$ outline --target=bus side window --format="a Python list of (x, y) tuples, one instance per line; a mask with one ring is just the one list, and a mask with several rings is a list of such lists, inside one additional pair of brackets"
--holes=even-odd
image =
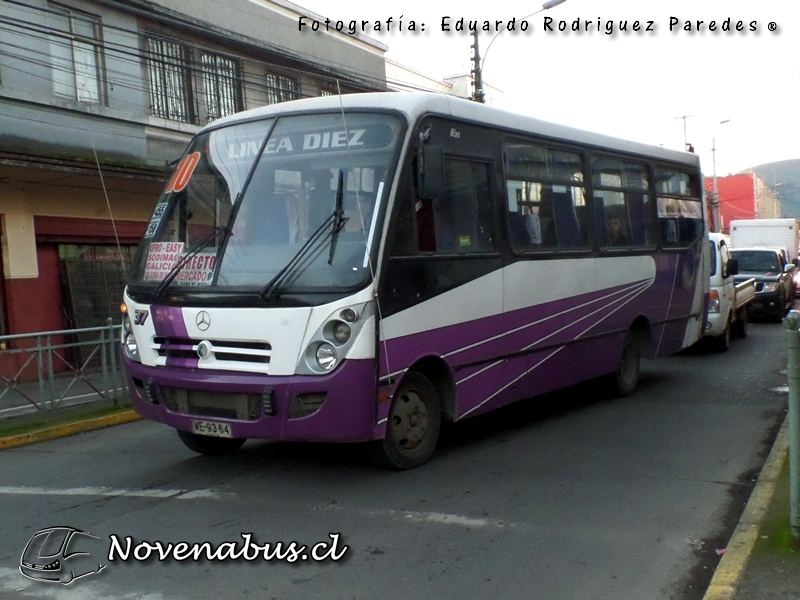
[(649, 177), (646, 165), (621, 160), (615, 157), (598, 155), (593, 158), (593, 168), (595, 219), (598, 245), (602, 248), (616, 247), (637, 248), (652, 248), (655, 244), (654, 210), (652, 196), (649, 190)]
[[(433, 201), (433, 216), (435, 228), (435, 247), (437, 252), (446, 253), (470, 253), (491, 251), (495, 249), (495, 239), (493, 233), (493, 218), (494, 210), (489, 185), (489, 164), (450, 158), (445, 158), (445, 188), (442, 197)], [(420, 220), (418, 211), (418, 226)]]
[(508, 209), (509, 239), (512, 249), (521, 252), (564, 249), (569, 250), (588, 249), (589, 224), (583, 180), (583, 160), (579, 152), (558, 150), (523, 142), (509, 142), (504, 147)]

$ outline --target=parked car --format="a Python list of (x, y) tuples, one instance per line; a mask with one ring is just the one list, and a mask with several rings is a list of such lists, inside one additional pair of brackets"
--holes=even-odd
[(800, 268), (795, 268), (793, 276), (795, 288), (795, 297), (800, 297)]
[(793, 305), (796, 289), (794, 277), (796, 268), (794, 264), (790, 262), (784, 250), (780, 248), (763, 248), (756, 247), (731, 249), (731, 256), (737, 260), (739, 273), (734, 279), (738, 283), (750, 278), (756, 278), (756, 299), (750, 306), (750, 316), (764, 316), (780, 322), (786, 313)]

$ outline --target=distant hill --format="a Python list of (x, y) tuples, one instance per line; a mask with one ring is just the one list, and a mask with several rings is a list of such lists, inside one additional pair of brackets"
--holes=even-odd
[(767, 186), (771, 188), (780, 199), (782, 215), (783, 217), (800, 218), (800, 159), (793, 159), (764, 164), (748, 169), (742, 172), (754, 172)]

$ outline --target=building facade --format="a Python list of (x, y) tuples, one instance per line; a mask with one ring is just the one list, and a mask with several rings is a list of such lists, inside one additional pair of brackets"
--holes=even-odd
[[(782, 218), (780, 201), (774, 192), (754, 173), (744, 173), (717, 178), (717, 191), (719, 198), (719, 206), (721, 231), (729, 234), (729, 224), (731, 220), (740, 219), (770, 218)], [(714, 180), (711, 176), (704, 179), (705, 190), (708, 197), (712, 198), (714, 191)]]
[(170, 168), (194, 133), (206, 123), (240, 110), (302, 97), (329, 94), (387, 90), (384, 56), (387, 47), (369, 37), (331, 32), (298, 32), (299, 15), (325, 20), (285, 0), (0, 0), (0, 201), (2, 273), (0, 280), (0, 335), (103, 325), (108, 317), (116, 318), (129, 260), (151, 214)]

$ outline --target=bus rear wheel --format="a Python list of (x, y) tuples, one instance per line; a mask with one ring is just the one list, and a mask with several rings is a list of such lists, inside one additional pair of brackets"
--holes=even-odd
[(246, 440), (245, 438), (222, 438), (199, 435), (187, 431), (179, 430), (177, 432), (182, 442), (191, 450), (203, 455), (222, 455), (234, 453), (243, 445)]
[(635, 337), (629, 333), (625, 341), (622, 351), (619, 364), (617, 371), (609, 376), (609, 381), (613, 394), (620, 397), (627, 396), (631, 394), (637, 389), (640, 375), (640, 356)]
[(374, 442), (373, 457), (380, 466), (397, 470), (411, 469), (423, 465), (429, 458), (437, 445), (441, 423), (440, 402), (435, 388), (428, 378), (418, 372), (409, 372), (403, 379), (394, 395), (386, 426), (386, 434), (383, 439)]

